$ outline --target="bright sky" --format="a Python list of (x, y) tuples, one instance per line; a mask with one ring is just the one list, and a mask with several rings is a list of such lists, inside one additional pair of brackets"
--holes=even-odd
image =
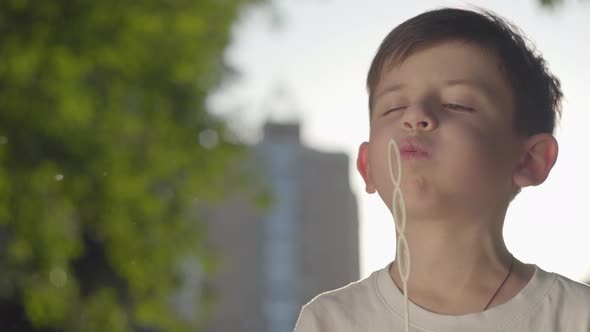
[(370, 61), (382, 39), (397, 24), (426, 10), (444, 6), (463, 6), (470, 4), (490, 9), (516, 23), (537, 46), (547, 60), (551, 69), (561, 80), (565, 98), (563, 117), (556, 136), (560, 145), (559, 159), (548, 180), (540, 186), (524, 189), (509, 208), (505, 228), (505, 238), (509, 249), (522, 261), (534, 263), (547, 270), (557, 272), (576, 280), (590, 280), (590, 219), (586, 206), (589, 195), (584, 190), (590, 187), (588, 143), (587, 135), (590, 124), (590, 97), (588, 81), (590, 74), (590, 1), (565, 1), (565, 5), (553, 11), (540, 8), (537, 0), (496, 0), (469, 2), (448, 1), (348, 0), (274, 0), (279, 19), (279, 27), (272, 26), (277, 17), (260, 10), (250, 11), (236, 28), (234, 42), (227, 54), (227, 60), (241, 72), (242, 76), (210, 100), (216, 112), (229, 119), (248, 141), (255, 141), (260, 134), (262, 123), (267, 120), (299, 120), (302, 124), (302, 139), (307, 146), (324, 151), (340, 151), (349, 154), (351, 186), (358, 200), (360, 218), (361, 276), (365, 278), (371, 271), (381, 268), (393, 259), (395, 250), (394, 222), (378, 196), (365, 194), (361, 177), (356, 172), (355, 161), (358, 145), (368, 138), (367, 96), (364, 84)]

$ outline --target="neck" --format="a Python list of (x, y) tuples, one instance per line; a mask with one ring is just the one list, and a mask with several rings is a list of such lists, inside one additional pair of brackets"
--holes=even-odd
[[(507, 274), (512, 258), (505, 245), (502, 235), (502, 220), (471, 220), (464, 222), (452, 222), (437, 220), (407, 220), (406, 234), (411, 256), (411, 267), (408, 285), (408, 295), (413, 302), (433, 311), (452, 314), (473, 312), (482, 310)], [(398, 271), (398, 259), (392, 266), (390, 273), (397, 285), (402, 286)]]

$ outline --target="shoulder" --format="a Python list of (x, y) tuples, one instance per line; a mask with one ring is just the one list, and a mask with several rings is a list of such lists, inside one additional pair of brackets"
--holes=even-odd
[(570, 279), (564, 276), (558, 274), (554, 274), (555, 278), (553, 287), (552, 292), (555, 296), (559, 296), (563, 297), (564, 302), (570, 302), (573, 304), (578, 304), (587, 306), (590, 305), (590, 286)]
[(547, 273), (551, 278), (550, 286), (537, 307), (535, 311), (537, 313), (536, 318), (542, 321), (546, 321), (546, 325), (555, 326), (554, 330), (567, 331), (590, 331), (590, 301), (590, 286), (570, 279), (564, 276), (554, 273)]
[(374, 275), (372, 275), (367, 278), (350, 284), (344, 287), (320, 294), (317, 296), (306, 305), (315, 308), (324, 308), (326, 307), (334, 309), (339, 308), (345, 310), (356, 303), (369, 301), (371, 297), (371, 293), (374, 292)]
[(304, 306), (300, 314), (295, 332), (319, 331), (347, 331), (354, 328), (353, 326), (357, 316), (365, 310), (375, 306), (375, 302), (379, 301), (376, 289), (376, 279), (378, 271), (365, 279), (350, 284), (344, 287), (317, 295), (317, 296)]
[(324, 317), (332, 315), (347, 315), (353, 312), (357, 307), (366, 305), (373, 300), (375, 289), (375, 273), (367, 278), (350, 284), (344, 287), (320, 294), (317, 296), (304, 306), (304, 310), (320, 313)]

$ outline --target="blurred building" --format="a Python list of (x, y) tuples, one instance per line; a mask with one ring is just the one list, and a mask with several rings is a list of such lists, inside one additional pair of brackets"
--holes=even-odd
[(342, 153), (325, 153), (306, 148), (300, 143), (300, 129), (298, 124), (267, 124), (264, 129), (264, 137), (261, 143), (253, 147), (252, 155), (256, 166), (272, 193), (272, 204), (266, 211), (254, 208), (244, 199), (236, 198), (214, 209), (208, 217), (209, 239), (222, 254), (220, 270), (212, 285), (218, 290), (216, 307), (207, 330), (211, 332), (291, 332), (302, 306), (320, 292), (342, 287), (359, 278), (359, 252), (358, 215), (356, 201), (349, 184), (348, 157)]

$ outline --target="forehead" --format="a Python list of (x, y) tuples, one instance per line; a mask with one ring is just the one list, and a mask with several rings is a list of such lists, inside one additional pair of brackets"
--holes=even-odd
[(501, 62), (492, 49), (472, 43), (460, 41), (444, 41), (417, 48), (403, 58), (393, 55), (393, 61), (386, 62), (381, 71), (379, 79), (372, 92), (374, 100), (387, 91), (400, 85), (409, 86), (430, 83), (434, 84), (452, 81), (463, 81), (472, 83), (488, 90), (498, 98), (510, 98), (512, 94), (511, 87), (501, 68)]

